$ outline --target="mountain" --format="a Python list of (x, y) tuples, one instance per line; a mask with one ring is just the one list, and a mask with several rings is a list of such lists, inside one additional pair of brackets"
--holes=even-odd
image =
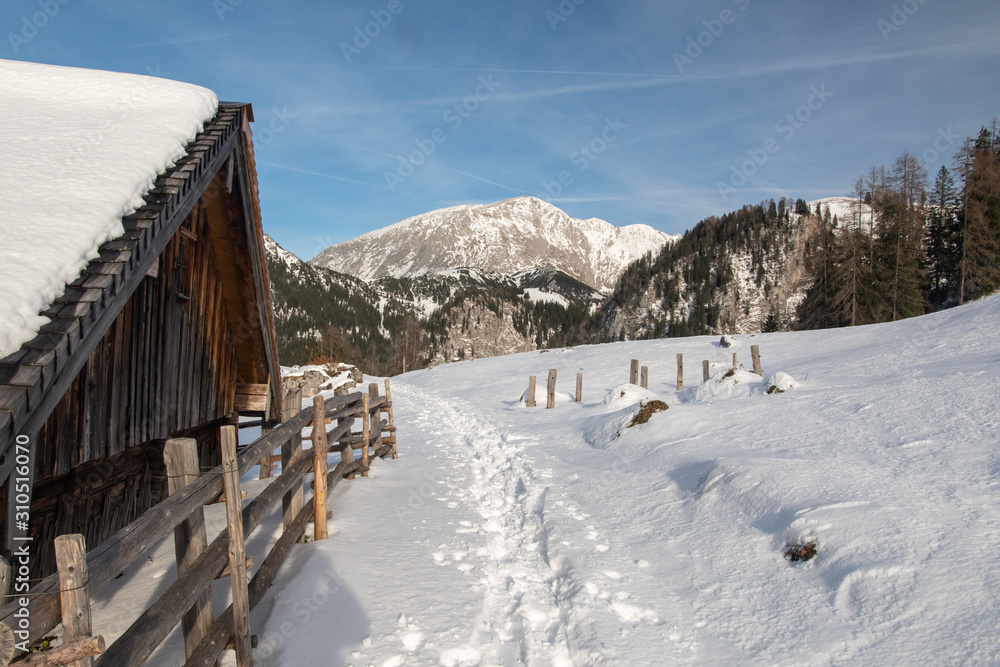
[(539, 348), (565, 346), (580, 339), (586, 319), (604, 296), (565, 272), (541, 266), (513, 275), (502, 275), (487, 270), (463, 268), (413, 277), (385, 277), (366, 282), (355, 277), (303, 262), (265, 235), (265, 242), (280, 360), (286, 365), (335, 360), (352, 362), (369, 374), (390, 375), (408, 369), (460, 359), (495, 356)]
[(574, 219), (558, 208), (534, 197), (518, 197), (490, 204), (454, 206), (419, 215), (328, 248), (309, 261), (312, 265), (330, 269), (369, 281), (384, 277), (413, 277), (471, 267), (501, 275), (511, 276), (540, 267), (548, 267), (561, 272), (603, 293), (610, 291), (627, 265), (649, 253), (656, 254), (674, 238), (645, 225), (614, 226), (596, 218), (585, 220)]
[(822, 220), (830, 212), (832, 221), (849, 210), (849, 200), (841, 198), (795, 203), (783, 198), (777, 202), (772, 200), (699, 222), (677, 242), (664, 248), (658, 255), (637, 260), (623, 274), (615, 288), (590, 320), (588, 339), (595, 341), (673, 337), (706, 334), (749, 333), (787, 329), (795, 322), (797, 308), (812, 281), (806, 259), (822, 233)]

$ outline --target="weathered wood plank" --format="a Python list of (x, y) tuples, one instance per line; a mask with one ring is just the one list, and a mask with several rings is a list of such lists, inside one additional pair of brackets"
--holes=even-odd
[[(86, 545), (82, 534), (60, 535), (55, 541), (55, 550), (58, 567), (58, 577), (60, 589), (61, 619), (63, 627), (63, 640), (69, 642), (90, 636), (92, 631), (90, 603), (88, 593), (88, 572), (86, 556)], [(84, 656), (72, 663), (73, 667), (90, 667), (94, 664), (91, 656)]]

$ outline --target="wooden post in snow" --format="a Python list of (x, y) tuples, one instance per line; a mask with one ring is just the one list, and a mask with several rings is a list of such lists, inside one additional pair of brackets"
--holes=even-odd
[[(192, 438), (168, 439), (163, 450), (168, 484), (168, 494), (173, 495), (198, 480), (200, 471), (197, 441)], [(207, 547), (207, 537), (203, 511), (200, 507), (174, 529), (174, 538), (178, 577), (187, 571)], [(182, 617), (182, 625), (186, 657), (190, 657), (209, 630), (214, 620), (211, 587), (206, 587), (195, 603)]]
[(759, 346), (755, 345), (751, 346), (751, 350), (753, 367), (753, 372), (759, 375), (762, 375), (762, 370), (760, 360)]
[[(375, 410), (373, 428), (376, 440), (372, 449), (372, 453), (377, 452), (383, 444), (383, 440), (381, 422), (381, 406)], [(370, 383), (369, 388), (369, 396), (371, 402), (377, 402), (379, 398), (379, 388), (377, 383)]]
[(363, 477), (369, 477), (369, 448), (371, 421), (370, 416), (370, 399), (368, 394), (362, 394), (362, 407), (363, 411), (362, 432), (362, 441), (363, 445), (361, 449), (362, 455), (362, 465), (361, 469)]
[(388, 378), (384, 380), (385, 388), (385, 393), (387, 402), (386, 409), (388, 420), (388, 431), (390, 435), (383, 441), (392, 445), (392, 458), (397, 460), (398, 454), (396, 432), (391, 394), (390, 383)]
[(535, 396), (536, 388), (536, 376), (530, 376), (529, 379), (528, 395), (527, 396), (526, 407), (536, 407), (536, 400)]
[[(303, 492), (301, 484), (297, 484), (285, 494), (282, 500), (283, 514), (283, 526), (286, 530), (292, 523), (303, 506)], [(281, 447), (281, 460), (283, 472), (296, 460), (301, 456), (301, 433), (295, 433)], [(282, 406), (282, 423), (287, 422), (301, 411), (302, 389), (300, 387), (286, 392)]]
[(676, 355), (677, 361), (677, 391), (681, 391), (683, 388), (683, 355), (679, 353)]
[(709, 360), (703, 360), (703, 382), (707, 382), (710, 377), (710, 364)]
[[(351, 421), (352, 427), (346, 429), (346, 432), (341, 437), (338, 442), (339, 446), (341, 461), (352, 462), (354, 458), (352, 443), (353, 433), (353, 427), (354, 417), (345, 417), (337, 419), (338, 425), (342, 425), (347, 421)], [(352, 473), (347, 476), (348, 479), (354, 479), (356, 474)]]
[[(246, 559), (239, 482), (239, 467), (236, 455), (237, 434), (235, 425), (221, 426), (222, 462), (222, 472), (226, 501), (230, 579), (233, 603), (234, 640), (237, 662), (240, 667), (252, 667), (253, 662), (251, 644), (249, 595), (246, 574)], [(301, 495), (301, 482), (297, 486)]]
[(629, 383), (634, 385), (638, 384), (639, 364), (639, 359), (631, 359), (630, 370)]
[(327, 492), (326, 483), (328, 466), (327, 459), (329, 449), (327, 439), (327, 434), (325, 414), (325, 401), (322, 395), (316, 395), (313, 399), (313, 412), (312, 445), (314, 480), (314, 540), (321, 540), (326, 539), (328, 535), (326, 509)]
[(575, 398), (576, 402), (582, 402), (582, 395), (583, 377), (583, 373), (577, 373)]
[[(86, 544), (83, 535), (79, 534), (60, 535), (55, 538), (55, 552), (57, 564), (60, 594), (61, 614), (63, 629), (63, 642), (69, 642), (92, 635), (91, 613), (87, 588), (89, 576), (86, 555)], [(72, 663), (73, 667), (90, 667), (94, 664), (92, 656), (86, 656)]]
[(642, 366), (640, 370), (640, 386), (643, 388), (648, 389), (648, 366)]
[(557, 373), (556, 369), (550, 369), (548, 374), (547, 393), (547, 409), (553, 409), (555, 406), (555, 392)]
[(737, 354), (735, 351), (733, 354), (733, 369), (736, 369), (738, 364), (737, 359)]

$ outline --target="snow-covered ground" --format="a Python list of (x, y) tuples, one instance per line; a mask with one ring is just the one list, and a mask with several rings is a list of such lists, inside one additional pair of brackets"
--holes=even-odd
[[(857, 665), (998, 664), (1000, 655), (1000, 505), (1000, 296), (902, 323), (828, 331), (737, 336), (728, 350), (709, 337), (612, 344), (463, 362), (399, 376), (392, 383), (401, 458), (374, 463), (370, 477), (346, 481), (331, 491), (331, 538), (296, 546), (253, 618), (256, 665), (377, 665), (652, 665), (697, 664)], [(173, 543), (168, 537), (95, 601), (95, 629), (111, 641), (125, 626), (124, 603), (147, 604), (173, 580)], [(259, 562), (280, 528), (277, 508), (248, 546)], [(748, 367), (751, 345), (759, 344), (766, 382), (742, 369), (728, 375), (734, 350)], [(640, 402), (660, 399), (670, 408), (628, 429)], [(150, 664), (181, 665), (178, 630)], [(630, 358), (649, 366), (649, 391), (627, 384)], [(559, 370), (556, 408), (544, 409), (544, 380), (550, 367)], [(817, 555), (806, 563), (786, 560), (786, 547), (814, 543)], [(539, 377), (539, 408), (527, 408), (520, 400), (531, 374)], [(686, 389), (675, 392), (676, 353), (684, 353)], [(217, 614), (228, 600), (228, 579), (215, 585)], [(207, 512), (211, 530), (219, 530), (225, 518), (220, 504)], [(583, 403), (571, 402), (577, 372), (584, 373)], [(711, 360), (713, 378), (701, 383), (701, 360)], [(247, 482), (251, 497), (268, 482)]]
[[(736, 337), (736, 346), (722, 350), (714, 337), (635, 342), (480, 360), (409, 373), (392, 382), (401, 458), (375, 464), (370, 477), (341, 484), (329, 497), (334, 519), (331, 539), (298, 547), (259, 611), (257, 665), (385, 665), (944, 664), (988, 664), (1000, 660), (1000, 423), (996, 408), (1000, 387), (1000, 297), (901, 323), (838, 330)], [(584, 373), (584, 402), (559, 401), (555, 409), (527, 408), (519, 401), (531, 374), (539, 376), (539, 399), (548, 368), (558, 368), (560, 393), (573, 391), (576, 372)], [(734, 350), (749, 366), (750, 344), (760, 345), (765, 376), (780, 370), (783, 393), (769, 393), (745, 372), (724, 376)], [(628, 398), (660, 398), (670, 406), (644, 424), (624, 429), (635, 410)], [(650, 394), (625, 386), (631, 357), (650, 367)], [(787, 545), (816, 543), (816, 557), (796, 564), (783, 557)], [(677, 396), (675, 354), (684, 353), (688, 391)], [(701, 359), (712, 360), (714, 378), (701, 389)]]

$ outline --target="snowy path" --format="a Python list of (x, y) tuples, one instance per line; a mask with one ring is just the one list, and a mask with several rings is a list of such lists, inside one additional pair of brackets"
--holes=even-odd
[[(1000, 385), (1000, 297), (965, 308), (893, 325), (837, 331), (771, 335), (737, 341), (740, 359), (759, 341), (766, 369), (783, 370), (800, 382), (790, 393), (770, 396), (723, 379), (711, 396), (677, 396), (672, 377), (676, 353), (724, 366), (733, 354), (706, 338), (607, 345), (454, 364), (395, 378), (393, 386), (401, 459), (376, 463), (369, 478), (343, 483), (330, 495), (334, 532), (329, 540), (298, 547), (254, 620), (263, 643), (256, 653), (262, 665), (444, 666), (739, 664), (811, 665), (1000, 663), (1000, 432), (996, 406)], [(671, 406), (642, 427), (623, 428), (635, 405), (620, 395), (631, 357), (650, 361), (651, 390)], [(530, 374), (542, 377), (553, 367), (567, 386), (576, 372), (585, 372), (584, 402), (528, 409), (517, 401)], [(782, 557), (788, 543), (816, 542), (818, 556), (806, 563), (790, 563)]]

